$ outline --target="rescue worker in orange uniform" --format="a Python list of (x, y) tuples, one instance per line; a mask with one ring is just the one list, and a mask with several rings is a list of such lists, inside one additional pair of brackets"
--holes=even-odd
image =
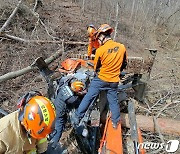
[(87, 31), (89, 39), (88, 52), (88, 57), (89, 57), (93, 54), (95, 54), (95, 50), (99, 47), (99, 43), (97, 39), (95, 39), (95, 34), (97, 31), (94, 25), (90, 24), (87, 28)]
[(18, 103), (19, 110), (12, 113), (0, 119), (0, 154), (34, 154), (38, 153), (42, 154), (46, 154), (47, 146), (47, 138), (46, 138), (49, 133), (51, 133), (54, 128), (55, 116), (55, 110), (54, 106), (51, 102), (50, 100), (43, 96), (38, 92), (34, 92), (30, 92), (26, 94), (22, 97)]
[(112, 117), (113, 127), (116, 128), (120, 120), (120, 108), (118, 102), (117, 90), (120, 79), (120, 73), (125, 67), (127, 63), (126, 56), (126, 49), (124, 45), (116, 42), (111, 39), (111, 34), (113, 30), (108, 24), (104, 24), (100, 26), (95, 35), (95, 39), (98, 40), (100, 47), (96, 50), (94, 62), (94, 69), (97, 73), (97, 76), (91, 81), (90, 86), (88, 90), (88, 92), (84, 97), (76, 112), (74, 116), (74, 123), (76, 126), (79, 122), (79, 121), (84, 115), (89, 106), (94, 99), (100, 92), (102, 90), (106, 90), (107, 92), (107, 97), (109, 104), (110, 111), (112, 112)]

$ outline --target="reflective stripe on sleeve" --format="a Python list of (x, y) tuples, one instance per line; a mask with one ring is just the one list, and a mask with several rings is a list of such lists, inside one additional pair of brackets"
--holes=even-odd
[(33, 149), (26, 154), (37, 154), (36, 149)]
[(47, 138), (44, 138), (40, 140), (39, 139), (38, 144), (41, 144), (47, 141)]

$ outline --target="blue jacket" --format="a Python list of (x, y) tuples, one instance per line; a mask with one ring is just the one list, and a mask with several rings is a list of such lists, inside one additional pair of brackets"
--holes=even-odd
[[(55, 127), (55, 131), (53, 132), (51, 141), (55, 143), (59, 142), (60, 139), (62, 135), (62, 133), (65, 127), (65, 123), (67, 122), (67, 113), (73, 108), (77, 108), (81, 101), (81, 100), (80, 96), (77, 95), (71, 91), (71, 92), (69, 90), (70, 88), (68, 84), (68, 81), (66, 82), (65, 83), (66, 77), (63, 78), (61, 78), (59, 82), (59, 87), (57, 91), (57, 95), (55, 99), (54, 103), (56, 110), (56, 116)], [(70, 93), (68, 93), (69, 91)]]

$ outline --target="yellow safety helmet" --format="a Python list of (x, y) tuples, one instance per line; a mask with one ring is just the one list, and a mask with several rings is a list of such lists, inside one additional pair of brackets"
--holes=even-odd
[(85, 88), (85, 84), (83, 82), (76, 80), (75, 82), (74, 80), (71, 84), (71, 89), (75, 92), (82, 92)]

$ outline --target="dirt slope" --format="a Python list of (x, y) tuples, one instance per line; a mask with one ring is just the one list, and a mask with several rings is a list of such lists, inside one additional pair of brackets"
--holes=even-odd
[[(28, 8), (23, 6), (24, 4), (30, 8), (33, 8), (33, 1), (26, 0), (11, 23), (6, 30), (9, 34), (31, 40), (59, 40), (61, 39), (73, 41), (80, 41), (87, 42), (86, 30), (86, 26), (91, 23), (93, 23), (97, 26), (100, 24), (107, 22), (106, 17), (101, 17), (89, 9), (84, 11), (82, 15), (82, 5), (81, 1), (63, 0), (43, 0), (38, 6), (36, 10), (40, 18), (46, 27), (41, 24), (35, 16), (31, 14)], [(148, 37), (144, 37), (144, 39), (138, 35), (133, 34), (133, 28), (128, 19), (121, 16), (116, 40), (122, 42), (127, 48), (128, 54), (134, 56), (146, 56), (145, 48), (154, 48), (158, 49), (158, 53), (154, 65), (148, 85), (146, 96), (147, 101), (150, 107), (155, 103), (159, 102), (154, 108), (150, 108), (152, 115), (156, 115), (168, 102), (180, 101), (180, 62), (179, 41), (175, 47), (173, 41), (175, 42), (178, 38), (180, 34), (172, 35), (167, 39), (166, 29), (160, 28), (159, 33), (153, 34), (149, 33)], [(0, 75), (21, 69), (31, 64), (39, 56), (46, 58), (62, 47), (61, 44), (50, 43), (40, 44), (19, 42), (14, 40), (8, 39), (2, 36), (0, 39)], [(37, 71), (34, 71), (17, 78), (4, 82), (0, 84), (0, 106), (9, 112), (16, 110), (16, 102), (21, 95), (30, 90), (39, 90), (45, 94), (46, 92), (46, 85), (44, 81)], [(13, 0), (14, 3), (9, 3), (9, 1), (2, 0), (0, 3), (0, 13), (0, 27), (1, 27), (15, 7), (18, 0)], [(168, 117), (180, 120), (180, 107), (179, 103), (169, 105), (162, 113), (160, 117)], [(65, 45), (65, 50), (69, 50), (72, 49), (78, 52), (86, 51), (88, 47), (81, 45), (69, 45)], [(147, 114), (142, 108), (138, 109), (139, 113)], [(59, 58), (51, 65), (57, 65), (61, 59)], [(111, 23), (114, 27), (115, 23), (114, 17), (113, 16)], [(147, 109), (149, 107), (145, 104), (139, 104)], [(148, 44), (149, 40), (151, 40), (151, 44)], [(140, 26), (139, 24), (137, 21), (137, 27)]]

